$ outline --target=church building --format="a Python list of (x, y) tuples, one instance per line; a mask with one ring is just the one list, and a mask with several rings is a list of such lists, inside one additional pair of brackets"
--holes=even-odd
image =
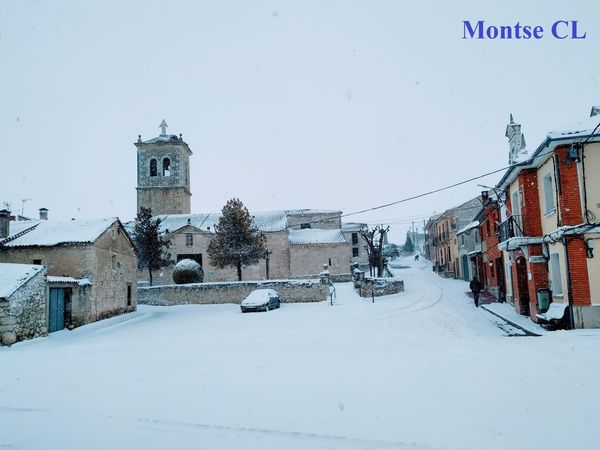
[[(207, 250), (214, 235), (215, 225), (219, 222), (220, 213), (191, 213), (191, 197), (189, 159), (193, 152), (181, 136), (166, 134), (167, 123), (163, 120), (160, 125), (161, 135), (143, 142), (140, 135), (135, 145), (137, 149), (137, 211), (142, 207), (151, 208), (153, 215), (162, 219), (161, 230), (172, 243), (167, 252), (171, 254), (172, 266), (162, 270), (154, 276), (154, 284), (172, 284), (172, 267), (181, 259), (193, 259), (202, 265), (205, 275), (204, 281), (232, 281), (238, 279), (234, 268), (218, 269), (212, 265)], [(267, 240), (267, 251), (263, 260), (252, 266), (243, 269), (244, 280), (304, 278), (316, 277), (325, 268), (335, 277), (350, 277), (352, 263), (368, 264), (366, 243), (342, 229), (341, 211), (302, 209), (251, 213), (255, 227), (265, 235)], [(139, 281), (147, 281), (147, 272), (138, 271)], [(132, 233), (134, 223), (130, 222), (126, 227)]]

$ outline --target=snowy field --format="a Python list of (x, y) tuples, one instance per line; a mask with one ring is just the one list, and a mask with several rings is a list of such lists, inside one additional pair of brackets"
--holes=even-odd
[(404, 260), (412, 268), (396, 270), (406, 283), (406, 293), (376, 299), (374, 304), (356, 296), (349, 284), (338, 284), (336, 304), (283, 304), (280, 310), (242, 315), (238, 305), (142, 307), (135, 313), (0, 349), (0, 449), (417, 449), (599, 449), (596, 427), (600, 414), (600, 334), (578, 335), (562, 331), (538, 337), (509, 337), (519, 331), (499, 324), (497, 318), (471, 304), (465, 282), (441, 279), (432, 273), (429, 263)]

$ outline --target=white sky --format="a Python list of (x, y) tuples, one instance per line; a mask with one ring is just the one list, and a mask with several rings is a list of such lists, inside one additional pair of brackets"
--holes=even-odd
[[(192, 212), (219, 211), (228, 198), (239, 197), (251, 211), (297, 208), (332, 208), (349, 212), (394, 201), (499, 168), (507, 164), (508, 146), (504, 133), (510, 111), (522, 125), (529, 148), (538, 146), (549, 129), (588, 117), (592, 104), (600, 104), (600, 4), (596, 1), (494, 2), (471, 1), (447, 2), (351, 1), (100, 1), (3, 1), (0, 11), (0, 113), (1, 157), (0, 202), (9, 201), (16, 212), (26, 197), (24, 214), (36, 217), (38, 207), (48, 207), (51, 218), (118, 216), (127, 221), (136, 214), (136, 150), (133, 144), (139, 134), (146, 140), (159, 134), (159, 122), (165, 117), (173, 134), (182, 133), (194, 153), (191, 159)], [(560, 41), (547, 37), (539, 41), (462, 41), (462, 23), (465, 19), (486, 20), (491, 24), (539, 24), (548, 30), (556, 19), (577, 19), (588, 37), (581, 41)], [(408, 222), (404, 218), (417, 219), (466, 201), (481, 190), (475, 183), (413, 202), (347, 219), (371, 222)], [(393, 223), (391, 240), (403, 241), (407, 223)], [(494, 185), (499, 174), (479, 182)]]

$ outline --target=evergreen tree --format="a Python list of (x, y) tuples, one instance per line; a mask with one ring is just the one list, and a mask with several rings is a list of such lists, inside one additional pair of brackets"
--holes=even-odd
[(151, 209), (142, 207), (135, 222), (135, 227), (133, 235), (133, 242), (137, 252), (138, 260), (138, 269), (148, 268), (150, 286), (153, 282), (153, 271), (169, 265), (170, 261), (170, 255), (165, 253), (163, 249), (168, 249), (170, 245), (170, 241), (161, 236), (159, 231), (161, 220), (157, 218), (153, 218)]
[(403, 247), (403, 249), (406, 253), (407, 252), (413, 253), (415, 250), (414, 245), (409, 233), (407, 233), (407, 235), (405, 243)]
[(242, 281), (242, 268), (251, 265), (258, 263), (261, 258), (265, 257), (266, 251), (266, 237), (256, 228), (252, 225), (251, 217), (247, 209), (239, 199), (235, 198), (228, 201), (222, 210), (222, 214), (219, 220), (219, 224), (215, 226), (215, 235), (208, 248), (208, 254), (213, 264), (218, 268), (233, 267), (237, 269), (238, 280)]

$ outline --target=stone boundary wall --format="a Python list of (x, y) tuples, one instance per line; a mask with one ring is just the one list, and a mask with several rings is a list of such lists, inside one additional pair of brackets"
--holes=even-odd
[(402, 292), (404, 292), (404, 281), (393, 278), (375, 278), (367, 277), (358, 284), (358, 292), (361, 297), (371, 297), (373, 293), (375, 297), (380, 296), (395, 294)]
[(238, 304), (255, 289), (273, 289), (278, 292), (282, 303), (306, 302), (317, 302), (326, 300), (329, 295), (329, 286), (317, 280), (271, 280), (265, 281), (218, 282), (200, 283), (181, 285), (164, 285), (148, 287), (138, 287), (138, 304), (161, 306), (167, 306), (189, 304), (216, 304), (231, 303)]

